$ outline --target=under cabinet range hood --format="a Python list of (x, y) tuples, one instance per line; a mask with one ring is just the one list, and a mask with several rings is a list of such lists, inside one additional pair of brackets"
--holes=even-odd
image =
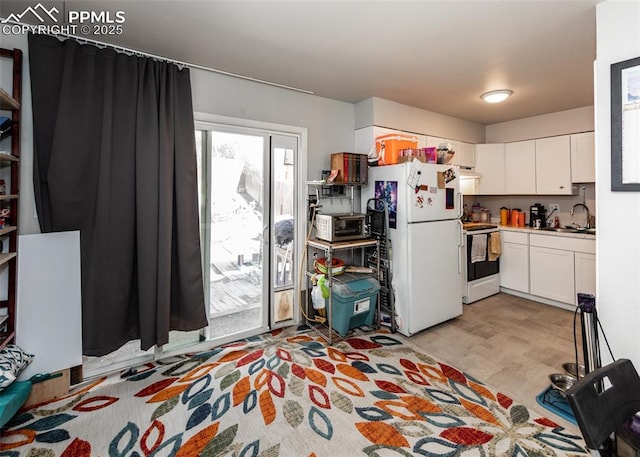
[(479, 181), (482, 176), (481, 174), (471, 169), (465, 168), (460, 168), (459, 172), (460, 180), (460, 191), (462, 195), (478, 195), (478, 187)]
[(479, 179), (483, 176), (481, 174), (471, 169), (460, 168), (459, 172), (460, 178), (461, 180), (470, 179)]

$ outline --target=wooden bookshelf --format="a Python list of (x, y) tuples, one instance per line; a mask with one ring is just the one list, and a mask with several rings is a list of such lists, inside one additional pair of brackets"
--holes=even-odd
[(3, 145), (10, 145), (10, 149), (0, 151), (0, 167), (9, 168), (5, 182), (5, 195), (0, 195), (0, 208), (8, 210), (4, 221), (4, 225), (0, 230), (4, 252), (0, 253), (0, 264), (8, 273), (0, 285), (0, 289), (7, 298), (0, 303), (0, 307), (4, 308), (1, 325), (2, 329), (0, 336), (0, 349), (8, 344), (15, 342), (17, 308), (16, 303), (17, 276), (18, 225), (20, 161), (21, 143), (20, 139), (21, 127), (22, 70), (23, 56), (21, 49), (10, 49), (0, 48), (0, 58), (2, 65), (12, 69), (12, 75), (11, 86), (0, 87), (0, 108), (4, 111), (11, 111), (11, 126), (3, 138)]

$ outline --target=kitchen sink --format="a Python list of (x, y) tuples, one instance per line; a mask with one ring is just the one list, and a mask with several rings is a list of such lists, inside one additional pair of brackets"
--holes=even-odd
[(596, 228), (590, 229), (579, 228), (567, 227), (562, 227), (558, 228), (554, 227), (545, 227), (540, 230), (547, 231), (557, 232), (572, 233), (580, 233), (594, 235), (596, 234)]
[(542, 228), (542, 230), (547, 231), (560, 232), (577, 233), (578, 231), (578, 229), (572, 228), (562, 228), (548, 227), (544, 227), (546, 228)]

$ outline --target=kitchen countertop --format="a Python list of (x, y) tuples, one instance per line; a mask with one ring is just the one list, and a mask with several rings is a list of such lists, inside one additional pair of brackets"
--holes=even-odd
[(596, 234), (579, 233), (565, 232), (561, 232), (549, 231), (541, 229), (537, 229), (529, 227), (516, 227), (508, 225), (498, 225), (498, 228), (502, 231), (509, 231), (529, 233), (539, 234), (540, 235), (557, 236), (586, 239), (596, 240)]

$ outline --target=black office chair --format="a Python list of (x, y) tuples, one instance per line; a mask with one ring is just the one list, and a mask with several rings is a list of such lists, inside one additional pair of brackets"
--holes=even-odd
[(573, 411), (588, 449), (592, 451), (600, 451), (610, 436), (614, 433), (640, 410), (640, 377), (629, 359), (621, 359), (589, 373), (566, 392), (568, 401)]

